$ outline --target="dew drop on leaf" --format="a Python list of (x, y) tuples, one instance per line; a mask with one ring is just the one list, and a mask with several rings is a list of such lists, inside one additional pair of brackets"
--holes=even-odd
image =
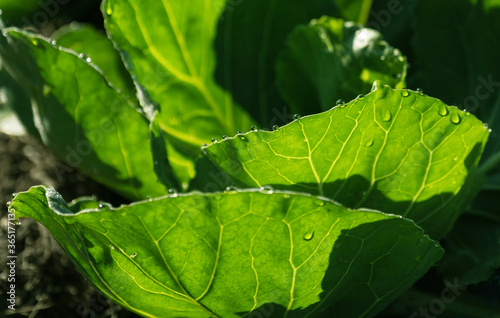
[(417, 91), (416, 89), (417, 93), (419, 93), (419, 95), (423, 96), (424, 95), (423, 90), (424, 89), (418, 88), (417, 87)]
[(51, 45), (55, 46), (57, 44), (56, 40), (52, 40), (51, 42), (50, 40)]
[(251, 131), (257, 131), (257, 127), (255, 126), (251, 126)]
[(386, 109), (382, 117), (382, 121), (387, 122), (391, 120), (392, 119), (392, 115), (390, 111), (391, 110)]
[(149, 194), (147, 197), (147, 200), (151, 202), (153, 200), (151, 196)]
[(364, 98), (364, 96), (365, 95), (361, 94), (357, 96), (358, 101), (359, 100), (363, 100)]
[(366, 147), (371, 147), (373, 145), (374, 141), (374, 140), (371, 136), (370, 138), (365, 144)]
[(106, 14), (109, 16), (111, 16), (113, 12), (112, 5), (112, 1), (110, 0), (108, 0), (106, 4)]
[(280, 127), (277, 125), (273, 125), (272, 129), (274, 130), (272, 131), (279, 131)]
[(441, 104), (438, 109), (438, 114), (442, 116), (446, 116), (448, 114), (448, 110), (446, 106), (447, 105)]
[(304, 240), (309, 241), (314, 237), (314, 231), (308, 231), (310, 232), (305, 233), (303, 237)]
[(209, 146), (205, 143), (203, 143), (202, 147), (206, 147)]
[(242, 132), (241, 131), (237, 131), (236, 134), (242, 134)]
[(318, 200), (314, 203), (318, 206), (321, 207), (325, 205), (325, 202), (322, 200)]
[(300, 119), (300, 115), (298, 114), (294, 114), (293, 117), (294, 120), (299, 120)]
[(130, 254), (130, 258), (135, 258), (137, 255), (138, 254), (134, 252), (131, 256)]
[(223, 140), (227, 139), (227, 135), (223, 135), (222, 138)]
[(239, 136), (238, 136), (241, 141), (247, 142), (248, 140), (246, 136), (245, 135), (241, 135)]
[(263, 193), (270, 194), (272, 194), (274, 191), (273, 187), (266, 185), (267, 186), (263, 186), (259, 188), (259, 191)]
[(39, 43), (37, 39), (33, 38), (32, 37), (31, 41), (33, 45), (38, 46)]
[(211, 139), (212, 143), (216, 143), (218, 141), (214, 138)]
[(408, 97), (409, 96), (409, 92), (408, 91), (404, 91), (400, 94), (404, 97)]
[(459, 116), (458, 112), (455, 112), (451, 114), (450, 121), (454, 124), (459, 124), (461, 120), (460, 116)]
[(111, 245), (110, 244), (110, 249), (113, 250), (115, 249), (115, 247)]
[(285, 199), (289, 199), (290, 198), (290, 194), (284, 194), (283, 197)]
[(227, 186), (224, 191), (227, 192), (237, 191), (238, 189), (236, 187), (232, 186)]
[(172, 197), (177, 197), (178, 195), (177, 190), (172, 188), (168, 190), (168, 194)]

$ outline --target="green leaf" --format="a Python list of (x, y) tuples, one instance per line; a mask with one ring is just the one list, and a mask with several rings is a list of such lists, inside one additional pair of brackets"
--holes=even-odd
[(333, 317), (357, 317), (372, 316), (415, 282), (442, 254), (442, 249), (411, 221), (393, 216), (371, 211), (352, 211), (326, 200), (296, 193), (251, 190), (213, 194), (201, 194), (173, 195), (112, 209), (106, 207), (75, 212), (75, 204), (67, 205), (58, 193), (51, 188), (39, 186), (17, 195), (8, 210), (17, 218), (28, 216), (42, 223), (50, 230), (85, 276), (107, 296), (128, 309), (147, 317), (239, 317), (254, 310), (257, 316), (264, 313), (277, 317), (315, 317), (329, 305), (333, 305)]
[[(260, 0), (250, 1), (219, 1), (223, 9), (218, 25), (217, 36), (215, 40), (215, 45), (217, 52), (217, 64), (216, 75), (218, 83), (231, 93), (236, 101), (240, 104), (256, 119), (265, 127), (271, 127), (276, 121), (276, 115), (286, 123), (292, 119), (281, 113), (282, 108), (275, 108), (284, 104), (277, 89), (275, 68), (279, 53), (284, 47), (287, 36), (296, 25), (309, 23), (311, 19), (326, 15), (339, 16), (339, 11), (334, 2), (330, 0), (305, 1), (299, 0), (280, 0), (274, 1)], [(249, 126), (241, 129), (246, 130)]]
[[(110, 86), (106, 79), (94, 65), (81, 58), (74, 52), (55, 45), (44, 38), (16, 29), (4, 29), (0, 41), (0, 55), (6, 62), (9, 72), (23, 87), (26, 93), (30, 95), (33, 111), (33, 121), (39, 132), (43, 143), (71, 165), (99, 182), (132, 199), (137, 199), (166, 194), (165, 187), (157, 183), (149, 142), (149, 123), (135, 108), (130, 99), (126, 100), (114, 87)], [(59, 176), (63, 177), (68, 171), (59, 171)], [(171, 185), (176, 186), (171, 179)]]
[(453, 228), (443, 241), (445, 245), (446, 251), (443, 259), (439, 265), (439, 272), (448, 279), (456, 278), (460, 285), (464, 285), (477, 284), (490, 278), (496, 269), (500, 268), (500, 226), (500, 214), (496, 205), (500, 192), (496, 191), (484, 191), (479, 194), (474, 202), (472, 210), (466, 212), (458, 219)]
[[(239, 106), (234, 103), (231, 97), (215, 83), (213, 76), (216, 61), (212, 47), (215, 36), (217, 20), (220, 12), (212, 3), (198, 0), (187, 4), (176, 1), (165, 1), (147, 2), (135, 0), (119, 1), (107, 0), (102, 6), (107, 32), (120, 51), (128, 69), (141, 89), (140, 94), (144, 94), (157, 104), (158, 113), (155, 118), (155, 122), (167, 135), (166, 143), (175, 149), (178, 155), (177, 159), (184, 156), (194, 164), (194, 158), (201, 154), (200, 147), (212, 138), (250, 127), (251, 123), (250, 118)], [(152, 120), (153, 114), (150, 103), (141, 98), (141, 103)]]
[(368, 92), (375, 80), (380, 80), (382, 84), (397, 88), (404, 88), (407, 65), (406, 59), (399, 50), (393, 48), (386, 43), (379, 32), (342, 20), (326, 17), (313, 21), (307, 26), (298, 26), (288, 38), (286, 49), (282, 53), (277, 63), (277, 84), (283, 97), (293, 110), (298, 113), (309, 114), (329, 109), (333, 106), (338, 99), (349, 100), (353, 99), (361, 92)]
[[(500, 65), (497, 60), (500, 53), (500, 21), (498, 13), (500, 9), (500, 3), (496, 0), (451, 0), (437, 1), (425, 0), (416, 2), (414, 13), (415, 35), (413, 41), (416, 57), (416, 68), (421, 71), (422, 81), (421, 86), (429, 93), (438, 97), (448, 104), (453, 104), (472, 113), (491, 127), (500, 127)], [(485, 152), (485, 160), (495, 153), (500, 154), (500, 134), (499, 130), (493, 130)]]
[(320, 114), (304, 117), (274, 131), (254, 131), (209, 145), (204, 151), (212, 160), (231, 176), (235, 186), (259, 187), (267, 184), (280, 189), (290, 189), (322, 195), (354, 208), (363, 207), (401, 215), (412, 219), (421, 226), (433, 237), (440, 237), (446, 233), (458, 216), (481, 186), (473, 173), (487, 139), (488, 131), (475, 117), (418, 92), (380, 87), (376, 84), (372, 93)]
[(125, 94), (131, 95), (129, 96), (135, 99), (135, 90), (133, 82), (121, 59), (119, 53), (114, 49), (113, 44), (104, 33), (90, 25), (78, 24), (70, 24), (61, 28), (50, 37), (56, 41), (58, 45), (72, 50), (79, 53), (84, 54), (90, 58), (93, 64), (97, 66), (101, 70), (108, 81), (116, 88)]

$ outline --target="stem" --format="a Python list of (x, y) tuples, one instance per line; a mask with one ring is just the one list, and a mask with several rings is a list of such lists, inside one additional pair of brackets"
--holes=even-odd
[(358, 23), (363, 24), (361, 25), (366, 25), (367, 21), (368, 21), (369, 15), (372, 5), (372, 0), (366, 0), (364, 1), (363, 1), (360, 13), (358, 19)]

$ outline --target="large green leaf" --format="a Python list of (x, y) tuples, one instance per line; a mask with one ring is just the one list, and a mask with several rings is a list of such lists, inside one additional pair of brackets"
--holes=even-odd
[[(172, 147), (167, 155), (175, 155), (171, 162), (179, 161), (182, 156), (187, 163), (180, 162), (180, 166), (194, 167), (194, 158), (201, 153), (200, 148), (203, 143), (209, 142), (211, 138), (234, 133), (238, 130), (250, 127), (251, 123), (249, 116), (234, 102), (231, 97), (215, 83), (213, 76), (216, 61), (212, 47), (220, 8), (207, 1), (191, 1), (188, 6), (183, 2), (169, 0), (149, 2), (134, 0), (121, 1), (107, 0), (102, 6), (107, 32), (120, 51), (128, 69), (141, 89), (141, 103), (152, 120), (153, 112), (149, 98), (158, 105), (158, 113), (155, 118), (156, 125), (166, 133), (166, 143)], [(184, 178), (183, 183), (189, 181)]]
[(235, 185), (256, 187), (270, 185), (276, 188), (304, 191), (329, 197), (349, 207), (364, 207), (402, 215), (412, 219), (434, 237), (441, 237), (450, 227), (471, 198), (480, 188), (472, 173), (476, 166), (488, 136), (488, 130), (473, 116), (418, 92), (379, 87), (376, 82), (374, 92), (320, 114), (304, 117), (274, 131), (252, 131), (210, 145), (203, 151), (231, 177)]
[[(77, 265), (82, 273), (108, 297), (136, 313), (149, 317), (238, 317), (252, 311), (274, 317), (314, 317), (328, 307), (327, 317), (365, 317), (372, 316), (415, 282), (442, 254), (442, 249), (411, 221), (394, 216), (371, 211), (353, 211), (335, 204), (331, 201), (295, 193), (251, 190), (213, 194), (174, 195), (133, 204), (114, 209), (84, 200), (68, 205), (52, 188), (35, 187), (16, 196), (8, 209), (16, 218), (29, 216), (44, 224), (53, 234)], [(90, 209), (78, 211), (82, 206)]]
[[(4, 29), (0, 41), (0, 54), (8, 71), (22, 86), (31, 99), (34, 123), (45, 145), (75, 168), (124, 195), (133, 199), (157, 196), (166, 193), (165, 187), (157, 183), (149, 142), (149, 123), (136, 109), (129, 99), (123, 98), (115, 88), (110, 86), (103, 74), (94, 66), (86, 56), (79, 57), (75, 52), (66, 50), (43, 38), (15, 29)], [(170, 177), (172, 187), (176, 185)], [(60, 176), (69, 171), (61, 171)], [(23, 107), (20, 112), (26, 112)]]
[[(276, 75), (275, 71), (276, 63), (279, 53), (284, 47), (287, 36), (296, 25), (309, 23), (311, 19), (326, 15), (339, 16), (339, 11), (332, 0), (305, 1), (301, 0), (253, 0), (251, 1), (219, 1), (224, 10), (220, 18), (215, 43), (217, 54), (217, 66), (216, 73), (217, 81), (227, 90), (231, 92), (235, 100), (248, 110), (253, 117), (266, 127), (270, 127), (275, 123), (286, 123), (292, 119), (283, 107), (283, 103), (276, 86)], [(239, 127), (243, 130), (250, 127)]]
[(277, 63), (277, 84), (283, 97), (294, 111), (303, 114), (309, 114), (329, 109), (333, 106), (338, 99), (352, 100), (361, 92), (368, 92), (375, 80), (380, 80), (384, 84), (397, 88), (404, 88), (407, 64), (406, 59), (399, 50), (393, 48), (385, 42), (379, 32), (342, 20), (326, 17), (313, 21), (307, 26), (298, 26), (288, 38), (286, 48), (282, 53)]

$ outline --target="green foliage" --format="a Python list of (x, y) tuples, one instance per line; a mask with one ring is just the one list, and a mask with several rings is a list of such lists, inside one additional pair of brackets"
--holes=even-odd
[[(395, 8), (393, 1), (297, 1), (171, 1), (106, 0), (101, 4), (105, 33), (89, 25), (69, 24), (48, 37), (0, 24), (0, 86), (26, 129), (70, 165), (136, 203), (117, 208), (84, 197), (67, 204), (53, 188), (38, 186), (15, 196), (8, 210), (17, 217), (32, 217), (47, 227), (83, 273), (106, 297), (146, 317), (235, 317), (253, 315), (280, 317), (370, 317), (380, 312), (425, 274), (443, 253), (436, 240), (441, 239), (446, 250), (438, 272), (463, 284), (483, 282), (500, 266), (498, 244), (498, 209), (492, 208), (500, 190), (500, 142), (495, 128), (500, 125), (500, 72), (495, 58), (500, 55), (498, 1), (423, 1)], [(408, 82), (445, 101), (426, 96), (422, 90), (404, 89)], [(481, 106), (460, 110), (474, 97)], [(7, 8), (8, 1), (0, 1), (0, 8)]]
[(348, 317), (361, 316), (378, 311), (416, 281), (442, 254), (442, 249), (411, 221), (372, 211), (349, 210), (330, 201), (298, 193), (250, 190), (211, 194), (174, 195), (111, 209), (105, 206), (90, 208), (88, 202), (83, 203), (84, 210), (77, 210), (76, 203), (67, 205), (53, 188), (33, 187), (29, 192), (19, 194), (10, 208), (18, 211), (18, 217), (29, 216), (46, 225), (79, 267), (80, 271), (111, 299), (139, 314), (158, 317), (236, 317), (252, 311), (265, 311), (275, 316), (298, 317), (315, 316), (331, 305), (335, 316)]

